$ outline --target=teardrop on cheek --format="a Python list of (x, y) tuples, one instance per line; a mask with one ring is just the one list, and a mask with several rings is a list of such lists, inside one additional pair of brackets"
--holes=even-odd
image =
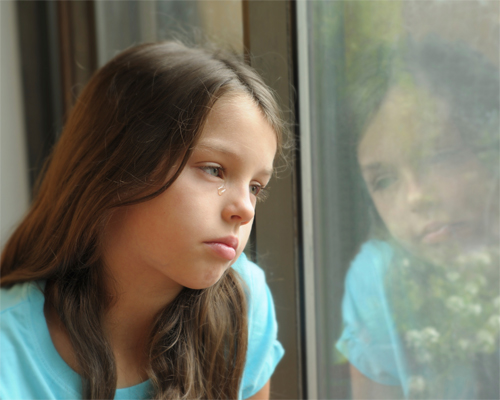
[(223, 185), (218, 188), (218, 192), (219, 196), (223, 196), (222, 195), (226, 190), (225, 186)]

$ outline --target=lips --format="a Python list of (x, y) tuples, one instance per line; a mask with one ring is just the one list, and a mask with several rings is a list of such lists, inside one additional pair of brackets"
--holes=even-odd
[(427, 224), (420, 236), (422, 242), (426, 244), (437, 244), (448, 241), (456, 235), (458, 231), (464, 230), (465, 224), (461, 223), (447, 223), (434, 222)]
[(239, 242), (237, 238), (233, 236), (226, 236), (228, 237), (218, 238), (204, 243), (210, 247), (213, 252), (217, 255), (227, 260), (233, 260), (236, 255), (236, 251)]

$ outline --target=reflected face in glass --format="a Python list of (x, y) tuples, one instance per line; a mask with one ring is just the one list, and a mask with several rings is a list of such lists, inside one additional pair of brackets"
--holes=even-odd
[[(492, 196), (498, 197), (497, 193), (492, 193), (492, 178), (472, 150), (465, 142), (449, 117), (450, 113), (447, 104), (423, 90), (396, 87), (389, 91), (379, 110), (370, 123), (358, 147), (358, 158), (364, 179), (379, 215), (392, 236), (411, 252), (431, 261), (448, 260), (461, 251), (474, 250), (491, 240)], [(492, 203), (498, 204), (497, 199)]]

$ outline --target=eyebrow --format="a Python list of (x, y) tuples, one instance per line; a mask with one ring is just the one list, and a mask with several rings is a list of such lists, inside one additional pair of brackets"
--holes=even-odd
[[(194, 149), (205, 150), (225, 154), (229, 156), (237, 159), (241, 159), (241, 156), (227, 147), (223, 145), (216, 142), (211, 142), (207, 143), (200, 142), (202, 143), (198, 143)], [(273, 168), (269, 169), (265, 167), (261, 172), (271, 177), (274, 172)]]
[(376, 162), (372, 163), (362, 166), (361, 167), (362, 170), (368, 172), (376, 172), (384, 168), (383, 164), (379, 162)]

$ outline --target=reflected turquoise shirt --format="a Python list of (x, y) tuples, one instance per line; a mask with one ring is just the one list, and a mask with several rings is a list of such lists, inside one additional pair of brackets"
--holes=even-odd
[[(479, 388), (485, 396), (486, 392), (498, 397), (500, 383), (498, 368), (499, 352), (487, 355), (478, 355), (476, 359), (458, 363), (451, 360), (446, 380), (439, 381), (439, 376), (442, 372), (433, 364), (432, 360), (425, 364), (417, 364), (409, 358), (409, 352), (404, 342), (405, 332), (396, 327), (394, 310), (386, 279), (389, 268), (399, 268), (393, 263), (394, 251), (387, 242), (373, 240), (365, 243), (352, 263), (345, 282), (345, 291), (342, 308), (344, 330), (335, 347), (349, 360), (349, 362), (367, 377), (376, 382), (387, 385), (401, 386), (406, 397), (410, 397), (417, 384), (424, 385), (431, 391), (438, 387), (439, 392), (432, 392), (425, 398), (468, 399), (478, 399)], [(419, 317), (409, 298), (391, 298), (398, 303), (398, 310), (404, 312), (407, 320), (413, 321), (415, 326), (419, 326)], [(453, 322), (450, 315), (443, 314), (443, 320)]]

